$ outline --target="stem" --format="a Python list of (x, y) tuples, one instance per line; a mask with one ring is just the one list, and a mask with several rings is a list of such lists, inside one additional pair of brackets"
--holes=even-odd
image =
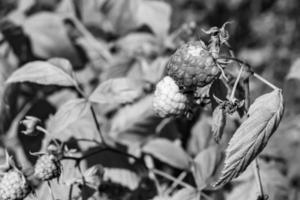
[(165, 178), (174, 182), (175, 182), (179, 183), (177, 184), (180, 185), (186, 188), (191, 189), (197, 190), (194, 187), (182, 181), (177, 180), (176, 178), (162, 171), (155, 169), (150, 170), (155, 174), (156, 174)]
[(94, 122), (96, 126), (96, 128), (99, 134), (101, 142), (105, 145), (106, 145), (106, 143), (103, 135), (101, 129), (99, 122), (98, 122), (96, 114), (94, 109), (92, 105), (91, 104), (90, 108), (93, 118)]
[(73, 184), (71, 184), (69, 189), (68, 200), (72, 200), (73, 186)]
[(178, 185), (180, 181), (181, 183), (186, 176), (187, 176), (187, 172), (185, 171), (184, 171), (176, 178), (176, 182), (175, 180), (172, 185), (170, 187), (169, 191), (172, 192)]
[(257, 183), (260, 193), (261, 197), (264, 197), (264, 193), (261, 179), (260, 170), (259, 165), (257, 157), (254, 161), (255, 162), (253, 166), (254, 168), (255, 176)]
[(242, 65), (239, 72), (238, 76), (235, 82), (230, 96), (230, 100), (233, 100), (234, 98), (235, 92), (238, 84), (241, 77), (242, 72), (244, 67), (244, 65)]
[(266, 79), (259, 75), (255, 73), (254, 72), (253, 76), (256, 77), (256, 78), (270, 87), (275, 90), (276, 90), (280, 89), (274, 85), (270, 82), (266, 80)]

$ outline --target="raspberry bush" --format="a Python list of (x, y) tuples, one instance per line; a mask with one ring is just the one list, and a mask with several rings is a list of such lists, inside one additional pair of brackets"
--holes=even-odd
[[(299, 3), (295, 0), (266, 2), (238, 1), (206, 1), (112, 0), (78, 1), (65, 0), (55, 1), (5, 1), (0, 2), (0, 129), (1, 133), (0, 164), (0, 199), (7, 200), (36, 199), (93, 200), (233, 200), (237, 199), (258, 200), (273, 200), (298, 199), (299, 189), (299, 112), (297, 108), (299, 71), (297, 23)], [(280, 67), (291, 64), (290, 70)]]

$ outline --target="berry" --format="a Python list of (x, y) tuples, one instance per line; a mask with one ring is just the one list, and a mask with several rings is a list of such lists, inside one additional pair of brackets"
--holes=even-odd
[(28, 182), (23, 174), (19, 171), (13, 169), (5, 173), (1, 180), (0, 185), (0, 199), (3, 200), (17, 200), (24, 199), (30, 192), (30, 188)]
[(43, 155), (38, 159), (36, 164), (35, 167), (35, 171), (34, 173), (36, 177), (44, 181), (46, 181), (50, 180), (54, 178), (58, 178), (60, 176), (61, 172), (61, 164), (60, 162), (54, 155), (50, 154), (46, 154), (44, 155)]
[(178, 115), (182, 114), (186, 111), (187, 105), (188, 100), (186, 96), (180, 92), (180, 90), (178, 86), (172, 78), (168, 76), (166, 76), (156, 85), (156, 89), (154, 93), (153, 107), (155, 112), (159, 115), (157, 116), (164, 117), (174, 115)]
[(202, 87), (210, 83), (219, 76), (221, 72), (216, 63), (214, 59), (204, 43), (201, 41), (192, 41), (194, 42), (189, 42), (180, 47), (170, 58), (167, 64), (166, 69), (167, 75), (171, 76), (176, 82), (179, 87), (187, 89), (193, 89), (197, 87)]

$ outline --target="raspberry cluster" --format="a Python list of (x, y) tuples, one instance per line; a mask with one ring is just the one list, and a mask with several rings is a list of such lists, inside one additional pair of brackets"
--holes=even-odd
[(61, 164), (59, 160), (54, 155), (50, 154), (44, 154), (38, 159), (36, 164), (35, 167), (34, 175), (41, 180), (46, 181), (59, 177), (61, 173)]
[(29, 194), (31, 190), (28, 182), (24, 175), (19, 171), (15, 169), (11, 169), (3, 175), (3, 176), (0, 183), (0, 199), (3, 200), (16, 200), (23, 199)]

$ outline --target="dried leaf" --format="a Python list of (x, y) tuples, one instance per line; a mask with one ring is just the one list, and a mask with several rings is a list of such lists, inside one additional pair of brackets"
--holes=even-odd
[(104, 172), (103, 181), (110, 181), (121, 185), (127, 187), (132, 190), (136, 189), (139, 185), (140, 181), (140, 177), (135, 173), (127, 169), (109, 168), (105, 168)]
[(183, 188), (178, 191), (173, 195), (171, 200), (199, 200), (201, 195), (202, 194), (198, 191), (194, 189), (190, 188)]
[(275, 90), (271, 92), (261, 96), (255, 100), (255, 101), (250, 107), (248, 112), (249, 118), (246, 119), (237, 130), (234, 135), (230, 141), (226, 152), (225, 165), (221, 176), (215, 186), (226, 184), (234, 178), (240, 175), (263, 149), (266, 146), (269, 139), (275, 131), (279, 124), (281, 120), (284, 110), (283, 99), (281, 90)]
[(53, 134), (59, 134), (71, 124), (78, 120), (79, 119), (87, 113), (90, 105), (89, 104), (85, 99), (73, 99), (63, 104), (53, 117), (50, 118), (48, 124), (48, 131)]
[(219, 151), (217, 146), (210, 146), (210, 147), (200, 152), (194, 159), (195, 164), (194, 173), (194, 178), (196, 182), (197, 186), (197, 188), (201, 190), (207, 186), (209, 180), (215, 171), (217, 165), (220, 161), (221, 157), (220, 151)]
[(224, 130), (226, 123), (226, 113), (224, 109), (219, 105), (220, 106), (217, 106), (213, 112), (212, 127), (212, 131), (214, 138), (217, 143), (221, 140)]
[(152, 155), (158, 159), (174, 167), (181, 169), (189, 170), (191, 165), (192, 160), (191, 159), (187, 153), (179, 146), (168, 140), (167, 139), (159, 138), (160, 139), (155, 139), (150, 141), (143, 146), (142, 149), (143, 153), (148, 153)]
[(53, 85), (68, 86), (72, 86), (76, 83), (75, 82), (72, 77), (68, 74), (62, 69), (58, 67), (47, 62), (41, 61), (35, 61), (26, 64), (22, 67), (12, 73), (11, 76), (7, 79), (6, 83), (27, 82), (31, 82), (44, 85)]
[(111, 79), (104, 82), (99, 85), (91, 95), (89, 98), (90, 101), (98, 103), (107, 104), (122, 104), (131, 102), (135, 100), (140, 97), (143, 93), (143, 88), (141, 83), (137, 80), (126, 78), (117, 78), (115, 79)]

